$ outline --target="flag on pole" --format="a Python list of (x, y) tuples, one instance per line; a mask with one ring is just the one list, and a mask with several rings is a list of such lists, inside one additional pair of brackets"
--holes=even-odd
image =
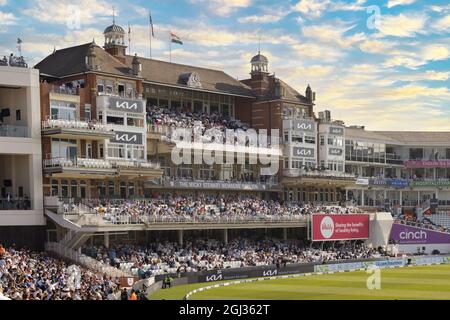
[(130, 56), (131, 54), (131, 27), (129, 22), (128, 25), (128, 35), (129, 51)]
[(183, 45), (183, 43), (179, 37), (173, 33), (172, 32), (170, 33), (171, 37), (171, 42), (176, 43), (182, 45)]
[(17, 48), (19, 52), (19, 56), (22, 56), (21, 45), (23, 42), (20, 38), (17, 38)]
[(151, 29), (152, 36), (154, 39), (154, 31), (153, 22), (152, 20), (151, 11), (149, 11), (149, 17)]

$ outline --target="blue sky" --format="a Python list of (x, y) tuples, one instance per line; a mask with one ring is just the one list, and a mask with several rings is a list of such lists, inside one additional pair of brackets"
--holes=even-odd
[(152, 57), (163, 60), (169, 60), (168, 31), (176, 33), (184, 42), (184, 46), (172, 45), (172, 61), (209, 67), (223, 70), (234, 77), (241, 79), (248, 77), (251, 57), (257, 52), (260, 40), (262, 53), (269, 58), (271, 71), (301, 92), (310, 84), (316, 93), (316, 111), (331, 109), (333, 118), (343, 120), (348, 124), (364, 125), (372, 130), (450, 130), (450, 5), (449, 1), (389, 0), (286, 0), (278, 1), (256, 0), (137, 0), (130, 1), (102, 0), (52, 0), (0, 0), (0, 56), (16, 50), (16, 37), (23, 39), (23, 54), (33, 65), (56, 49), (89, 42), (94, 38), (97, 44), (103, 44), (102, 30), (112, 22), (112, 7), (116, 9), (116, 23), (126, 28), (131, 25), (131, 52), (144, 56), (149, 56), (148, 10), (151, 10), (155, 29), (155, 37), (152, 41)]

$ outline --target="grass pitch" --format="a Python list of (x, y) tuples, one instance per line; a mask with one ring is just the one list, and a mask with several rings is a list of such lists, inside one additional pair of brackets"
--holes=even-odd
[[(381, 289), (369, 290), (366, 285), (369, 274), (363, 271), (359, 271), (324, 275), (314, 275), (306, 277), (259, 281), (251, 283), (233, 285), (206, 290), (191, 296), (189, 300), (324, 300), (369, 300), (373, 299), (392, 300), (450, 299), (450, 265), (436, 265), (432, 266), (406, 267), (394, 269), (381, 269)], [(183, 298), (185, 294), (197, 288), (208, 286), (213, 283), (202, 283), (175, 287), (170, 289), (160, 290), (152, 296), (152, 300), (157, 299), (177, 300)]]

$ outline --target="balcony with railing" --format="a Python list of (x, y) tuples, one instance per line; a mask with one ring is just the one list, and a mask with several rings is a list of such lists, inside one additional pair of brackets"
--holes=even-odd
[(59, 158), (43, 159), (43, 167), (44, 173), (71, 173), (75, 172), (82, 173), (100, 175), (113, 175), (117, 172), (113, 165), (109, 161), (102, 159), (80, 158), (81, 157), (69, 158), (59, 157)]
[(67, 137), (72, 137), (76, 136), (88, 138), (93, 139), (107, 139), (114, 138), (115, 134), (113, 129), (111, 126), (107, 125), (94, 121), (67, 120), (61, 119), (49, 119), (42, 121), (42, 136)]
[(14, 137), (25, 138), (29, 137), (29, 132), (28, 127), (15, 125), (0, 124), (0, 137)]
[[(126, 210), (104, 210), (110, 205), (114, 206), (123, 203), (130, 203), (130, 199), (126, 200), (120, 199), (77, 199), (61, 198), (57, 200), (57, 206), (47, 207), (59, 216), (81, 227), (123, 227), (127, 228), (134, 227), (142, 229), (148, 229), (165, 230), (170, 229), (174, 230), (178, 228), (185, 229), (188, 224), (194, 227), (200, 225), (216, 228), (222, 227), (237, 228), (264, 227), (292, 227), (305, 226), (307, 221), (307, 216), (298, 214), (270, 215), (272, 214), (226, 214), (222, 215), (214, 214), (200, 214), (196, 215), (182, 214), (162, 214), (144, 213), (144, 211)], [(143, 204), (150, 199), (133, 199)], [(212, 207), (207, 211), (216, 211)]]
[(5, 198), (0, 198), (0, 211), (5, 210), (31, 210), (31, 200), (27, 198), (12, 198), (9, 197)]
[(116, 168), (118, 175), (123, 176), (144, 176), (149, 179), (153, 179), (162, 177), (163, 172), (159, 163), (155, 162), (150, 162), (143, 160), (138, 161), (136, 160), (120, 160), (110, 159), (109, 161), (111, 162), (114, 168)]
[(313, 168), (307, 169), (302, 168), (300, 169), (295, 168), (293, 169), (284, 169), (282, 174), (286, 177), (291, 177), (293, 178), (297, 177), (312, 178), (319, 178), (339, 180), (347, 180), (356, 181), (356, 175), (344, 172), (335, 171), (329, 170), (322, 170)]
[(52, 86), (49, 91), (49, 92), (58, 94), (71, 95), (78, 95), (78, 92), (77, 88), (70, 87), (62, 85), (63, 86)]

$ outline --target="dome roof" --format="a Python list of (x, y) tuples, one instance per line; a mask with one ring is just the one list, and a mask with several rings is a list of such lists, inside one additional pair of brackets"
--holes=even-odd
[(112, 32), (118, 33), (125, 34), (125, 32), (123, 28), (119, 26), (114, 23), (113, 24), (105, 29), (104, 34)]
[(268, 64), (268, 60), (265, 56), (260, 54), (259, 52), (258, 54), (251, 59), (251, 63), (261, 62), (264, 63)]

